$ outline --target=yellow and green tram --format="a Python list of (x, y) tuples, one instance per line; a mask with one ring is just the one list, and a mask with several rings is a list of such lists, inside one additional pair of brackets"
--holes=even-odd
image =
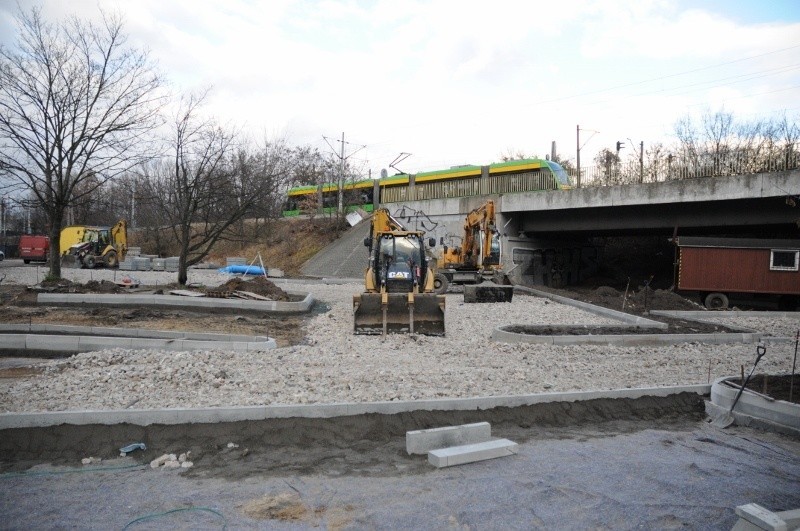
[[(358, 208), (371, 212), (376, 202), (382, 204), (422, 200), (523, 192), (568, 189), (572, 188), (570, 177), (558, 163), (542, 159), (521, 159), (483, 166), (469, 165), (452, 167), (448, 169), (410, 174), (399, 174), (378, 179), (376, 188), (374, 180), (362, 180), (345, 184), (343, 188), (343, 200), (347, 210)], [(283, 216), (295, 216), (310, 208), (319, 209), (320, 194), (324, 211), (336, 210), (338, 201), (338, 188), (336, 184), (300, 186), (289, 189)], [(379, 194), (378, 202), (374, 196), (376, 189)]]

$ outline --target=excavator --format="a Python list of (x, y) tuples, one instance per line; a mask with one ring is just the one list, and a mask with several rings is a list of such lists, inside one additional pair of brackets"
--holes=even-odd
[[(368, 334), (407, 333), (440, 336), (445, 336), (445, 297), (433, 292), (434, 272), (429, 266), (425, 251), (424, 233), (419, 231), (409, 231), (383, 207), (375, 211), (372, 217), (369, 237), (364, 239), (364, 244), (369, 250), (369, 264), (365, 274), (365, 292), (353, 295), (354, 327), (355, 334)], [(430, 238), (427, 243), (432, 248), (435, 244), (435, 239)]]
[(490, 199), (486, 203), (468, 213), (465, 220), (461, 246), (443, 246), (443, 251), (437, 259), (437, 269), (434, 281), (434, 292), (445, 293), (451, 283), (465, 285), (465, 301), (482, 302), (511, 302), (513, 295), (513, 287), (502, 270), (500, 237), (496, 227), (495, 204)]

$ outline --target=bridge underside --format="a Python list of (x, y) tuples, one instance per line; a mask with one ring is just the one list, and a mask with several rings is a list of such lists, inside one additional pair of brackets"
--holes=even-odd
[(766, 237), (800, 238), (800, 204), (792, 207), (783, 197), (683, 203), (586, 208), (579, 210), (551, 210), (536, 212), (503, 212), (505, 218), (518, 218), (518, 228), (530, 236), (543, 236), (569, 233), (596, 236), (623, 235), (672, 234), (676, 228), (679, 234), (693, 233), (759, 235)]

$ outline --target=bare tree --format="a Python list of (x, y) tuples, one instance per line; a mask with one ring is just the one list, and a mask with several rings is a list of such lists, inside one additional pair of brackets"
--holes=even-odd
[(227, 231), (235, 224), (246, 217), (263, 213), (265, 207), (276, 208), (276, 191), (282, 188), (279, 181), (289, 176), (283, 144), (266, 144), (255, 153), (243, 151), (237, 143), (237, 137), (234, 132), (221, 126), (215, 120), (202, 118), (201, 109), (205, 95), (187, 97), (183, 101), (172, 125), (172, 134), (169, 144), (170, 156), (144, 166), (142, 185), (143, 195), (151, 199), (159, 215), (161, 225), (167, 227), (179, 247), (178, 283), (186, 284), (188, 267), (202, 261), (216, 242), (225, 237)]
[(18, 14), (19, 36), (14, 49), (0, 48), (0, 174), (8, 189), (29, 189), (47, 214), (51, 244), (50, 276), (61, 277), (58, 242), (66, 210), (81, 198), (142, 160), (135, 150), (149, 131), (156, 125), (161, 97), (161, 80), (147, 54), (127, 45), (122, 20), (117, 16), (103, 13), (100, 24), (87, 23), (75, 17), (53, 24), (46, 22), (37, 8)]
[(510, 148), (506, 148), (500, 155), (500, 161), (506, 162), (514, 160), (529, 159), (539, 158), (536, 154), (530, 153), (530, 154), (521, 149)]
[(600, 178), (603, 185), (608, 185), (621, 184), (622, 181), (620, 173), (620, 158), (616, 153), (604, 147), (595, 157), (594, 161), (597, 166), (600, 173)]

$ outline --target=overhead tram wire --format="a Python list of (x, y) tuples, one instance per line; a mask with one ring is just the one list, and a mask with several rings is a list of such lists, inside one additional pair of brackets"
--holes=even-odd
[(558, 102), (606, 92), (623, 88), (654, 82), (661, 81), (672, 78), (729, 65), (789, 50), (800, 48), (800, 44), (756, 55), (698, 68), (657, 77), (596, 90), (578, 94), (569, 95), (548, 100), (544, 100), (530, 104), (532, 106)]
[[(632, 98), (658, 94), (668, 96), (676, 96), (690, 94), (696, 90), (691, 90), (680, 92), (673, 92), (673, 91), (686, 88), (696, 87), (700, 88), (706, 85), (704, 88), (709, 89), (721, 87), (733, 84), (756, 80), (800, 69), (800, 64), (796, 64), (772, 69), (750, 74), (743, 74), (699, 82), (687, 85), (678, 86), (667, 89), (661, 89), (629, 95), (627, 97)], [(607, 103), (614, 100), (609, 99), (592, 101), (589, 105), (595, 105)], [(717, 83), (712, 85), (709, 83)], [(772, 72), (767, 74), (766, 72)]]
[[(650, 83), (662, 81), (669, 79), (744, 62), (800, 48), (800, 44), (790, 46), (724, 62), (665, 75), (613, 86), (601, 89), (528, 103), (522, 106), (528, 108), (549, 104), (567, 101), (635, 86)], [(397, 127), (396, 129), (412, 129), (438, 123), (431, 121), (426, 121), (413, 124), (405, 125)], [(388, 143), (392, 140), (384, 140), (375, 144), (379, 145)], [(678, 85), (672, 89), (675, 90), (691, 85)], [(718, 81), (725, 78), (709, 79), (707, 83)], [(474, 120), (477, 116), (471, 115), (470, 119)]]

